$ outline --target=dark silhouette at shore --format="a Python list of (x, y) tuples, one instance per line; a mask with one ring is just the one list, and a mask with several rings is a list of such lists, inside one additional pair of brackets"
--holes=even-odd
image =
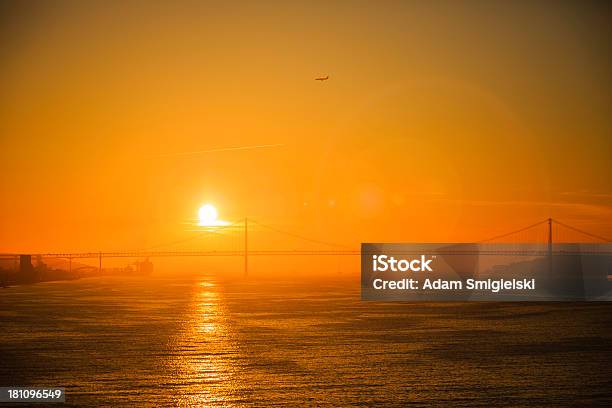
[(56, 259), (43, 260), (42, 256), (36, 256), (34, 264), (32, 260), (32, 255), (24, 254), (12, 259), (6, 259), (0, 260), (0, 286), (2, 288), (14, 285), (31, 284), (43, 282), (73, 280), (89, 277), (109, 275), (122, 275), (126, 276), (135, 275), (150, 275), (153, 271), (153, 263), (147, 259), (129, 264), (125, 267), (111, 268), (100, 268), (70, 260)]

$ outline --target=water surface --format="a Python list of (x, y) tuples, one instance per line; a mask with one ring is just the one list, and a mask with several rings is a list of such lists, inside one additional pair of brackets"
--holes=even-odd
[(0, 386), (65, 386), (69, 406), (113, 405), (188, 406), (299, 405), (306, 403), (322, 405), (450, 405), (456, 406), (527, 405), (612, 405), (609, 391), (612, 387), (612, 305), (600, 303), (377, 303), (360, 301), (358, 279), (323, 281), (224, 280), (218, 277), (204, 275), (186, 278), (97, 278), (14, 287), (0, 290)]

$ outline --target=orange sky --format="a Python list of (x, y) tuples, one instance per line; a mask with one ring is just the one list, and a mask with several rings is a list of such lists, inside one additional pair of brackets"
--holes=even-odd
[[(612, 107), (610, 49), (610, 7), (596, 2), (537, 2), (510, 4), (504, 2), (305, 2), (298, 3), (114, 2), (47, 2), (1, 6), (0, 70), (0, 251), (69, 251), (143, 248), (193, 235), (187, 224), (202, 203), (214, 202), (224, 219), (248, 218), (322, 240), (354, 245), (364, 241), (473, 241), (523, 226), (551, 216), (599, 235), (612, 236)], [(173, 153), (262, 144), (283, 144), (272, 148), (177, 156)], [(254, 247), (297, 246), (262, 234), (254, 237)], [(312, 79), (327, 73), (332, 78), (324, 83)]]

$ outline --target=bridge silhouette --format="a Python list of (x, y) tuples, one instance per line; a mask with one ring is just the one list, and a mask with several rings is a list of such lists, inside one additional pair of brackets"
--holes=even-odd
[[(244, 274), (248, 275), (248, 259), (252, 256), (358, 256), (362, 254), (361, 250), (347, 247), (343, 245), (313, 239), (245, 218), (241, 223), (232, 224), (227, 227), (206, 227), (193, 236), (183, 240), (157, 245), (144, 250), (85, 252), (60, 252), (36, 253), (25, 255), (32, 257), (67, 259), (71, 268), (73, 259), (95, 259), (99, 260), (98, 269), (102, 272), (102, 259), (107, 258), (144, 258), (167, 257), (244, 257)], [(566, 248), (556, 249), (555, 244), (559, 242), (577, 244), (583, 246), (576, 254), (588, 253), (606, 255), (612, 255), (612, 247), (599, 245), (612, 242), (607, 238), (594, 234), (553, 219), (549, 218), (533, 224), (477, 242), (479, 248), (472, 251), (463, 249), (454, 250), (451, 245), (439, 254), (462, 254), (497, 255), (551, 256), (555, 254), (573, 254)], [(249, 224), (254, 224), (274, 232), (312, 243), (334, 248), (332, 249), (292, 250), (249, 250)], [(194, 240), (208, 233), (213, 233), (225, 229), (236, 231), (242, 235), (241, 249), (227, 250), (160, 250), (155, 248), (166, 247)], [(0, 258), (18, 258), (25, 254), (3, 253)], [(412, 254), (416, 252), (395, 252), (399, 254)]]

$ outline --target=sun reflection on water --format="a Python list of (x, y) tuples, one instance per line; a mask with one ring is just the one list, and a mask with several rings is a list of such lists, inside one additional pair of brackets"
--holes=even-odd
[(221, 289), (216, 282), (208, 280), (200, 282), (193, 294), (192, 305), (189, 313), (184, 316), (183, 330), (172, 346), (174, 359), (173, 368), (176, 374), (177, 387), (175, 401), (178, 406), (226, 406), (230, 400), (235, 399), (236, 380), (234, 360), (237, 354), (237, 347), (230, 327), (228, 314)]

